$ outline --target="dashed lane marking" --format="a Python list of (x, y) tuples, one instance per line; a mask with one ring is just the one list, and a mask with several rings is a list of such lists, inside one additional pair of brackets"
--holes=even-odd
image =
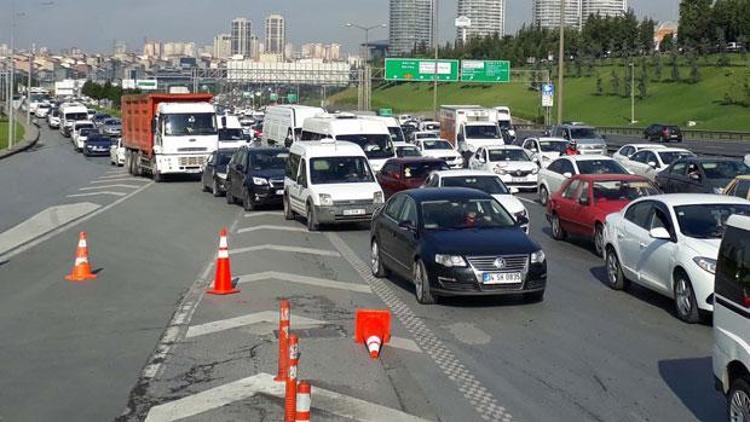
[(363, 293), (371, 293), (370, 286), (360, 283), (335, 281), (331, 280), (273, 271), (269, 271), (253, 274), (243, 275), (238, 278), (238, 283), (243, 283), (266, 280), (272, 279), (285, 281), (300, 284), (310, 285), (320, 287), (346, 290)]
[[(260, 373), (255, 375), (226, 384), (189, 396), (151, 408), (145, 422), (171, 422), (204, 413), (238, 401), (245, 400), (257, 394), (263, 394), (283, 399), (285, 392), (285, 387), (283, 383), (274, 382), (272, 374)], [(358, 421), (369, 422), (381, 421), (398, 422), (420, 422), (426, 420), (401, 411), (332, 391), (314, 385), (311, 394), (311, 402), (313, 410), (317, 409), (333, 415)]]
[(250, 218), (262, 216), (282, 216), (283, 214), (282, 212), (278, 211), (261, 211), (263, 212), (258, 212), (246, 213), (242, 216), (245, 218)]
[(280, 245), (267, 244), (265, 245), (260, 245), (251, 247), (237, 248), (230, 251), (230, 255), (252, 252), (265, 250), (269, 250), (283, 252), (299, 253), (313, 255), (335, 257), (341, 257), (340, 253), (336, 251), (301, 247), (286, 246)]
[(97, 192), (93, 192), (76, 194), (66, 195), (67, 198), (72, 198), (87, 197), (107, 195), (110, 196), (122, 197), (127, 195), (126, 193), (111, 191), (99, 191)]
[(126, 177), (128, 178), (116, 178), (104, 180), (94, 180), (89, 183), (92, 184), (99, 184), (117, 182), (123, 181), (132, 182), (148, 182), (148, 183), (152, 182), (146, 179), (141, 179), (130, 177)]
[(289, 232), (308, 232), (307, 228), (273, 225), (260, 225), (256, 226), (238, 229), (236, 233), (239, 234), (257, 231), (264, 230), (286, 231)]
[(116, 173), (118, 174), (106, 175), (102, 176), (96, 179), (99, 180), (114, 179), (129, 175), (126, 173)]
[[(278, 324), (279, 315), (278, 311), (265, 311), (251, 314), (202, 324), (189, 327), (184, 338), (190, 338), (219, 332), (256, 324), (265, 323)], [(326, 322), (293, 314), (290, 319), (293, 328), (310, 327), (324, 325)], [(275, 326), (270, 326), (268, 333), (273, 332)]]
[(119, 188), (132, 189), (136, 189), (140, 187), (140, 185), (117, 184), (113, 184), (111, 185), (107, 185), (95, 186), (80, 188), (79, 191), (91, 191), (99, 189)]
[(339, 236), (334, 233), (324, 233), (333, 245), (371, 287), (373, 292), (390, 308), (392, 312), (414, 337), (416, 344), (430, 356), (444, 374), (455, 383), (458, 389), (471, 404), (483, 420), (509, 422), (513, 420), (512, 416), (504, 406), (499, 405), (495, 397), (420, 318), (396, 295), (391, 287), (383, 280), (374, 277), (371, 273), (369, 268)]

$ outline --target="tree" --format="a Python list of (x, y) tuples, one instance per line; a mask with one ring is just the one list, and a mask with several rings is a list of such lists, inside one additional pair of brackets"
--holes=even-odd
[(638, 95), (639, 99), (644, 99), (647, 95), (647, 86), (648, 76), (646, 71), (645, 73), (645, 67), (644, 67), (641, 72), (639, 76), (638, 83)]
[(712, 20), (709, 15), (712, 8), (712, 4), (714, 0), (681, 0), (679, 8), (679, 42), (683, 47), (696, 48), (704, 37), (710, 39), (713, 35), (711, 29), (713, 26)]
[(678, 57), (674, 52), (671, 56), (671, 81), (674, 82), (679, 82), (681, 79), (679, 68)]
[(701, 79), (699, 68), (697, 61), (695, 57), (693, 57), (691, 61), (690, 59), (691, 65), (690, 76), (689, 81), (691, 84), (695, 84), (699, 82)]
[(599, 96), (603, 95), (603, 82), (600, 74), (597, 71), (596, 76), (596, 90), (595, 95)]
[(617, 72), (613, 69), (611, 72), (611, 81), (612, 95), (619, 95), (620, 93), (620, 78)]
[(656, 82), (660, 82), (662, 78), (662, 69), (663, 71), (661, 57), (658, 53), (654, 59), (654, 79), (652, 79)]

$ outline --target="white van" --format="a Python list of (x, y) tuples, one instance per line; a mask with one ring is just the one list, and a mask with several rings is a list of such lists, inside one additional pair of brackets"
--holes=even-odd
[(391, 136), (392, 142), (406, 142), (406, 140), (402, 129), (399, 123), (395, 117), (381, 116), (376, 116), (364, 115), (359, 118), (381, 122), (385, 124)]
[(750, 414), (750, 216), (733, 215), (728, 218), (716, 265), (715, 281), (713, 323), (714, 342), (713, 351), (713, 369), (716, 388), (727, 396), (729, 408), (729, 420), (748, 420), (742, 418)]
[(318, 230), (320, 224), (328, 224), (362, 222), (369, 222), (373, 214), (384, 202), (384, 194), (374, 175), (364, 151), (356, 144), (328, 139), (318, 141), (296, 142), (291, 147), (285, 173), (283, 202), (285, 219), (290, 220), (297, 214), (306, 216), (308, 229), (312, 231)]
[(60, 116), (61, 122), (59, 126), (60, 131), (64, 137), (71, 137), (74, 122), (88, 120), (88, 109), (80, 103), (64, 103), (60, 109)]
[(329, 138), (339, 141), (347, 141), (355, 143), (361, 147), (368, 159), (373, 170), (378, 173), (387, 160), (396, 156), (389, 130), (383, 122), (374, 120), (361, 118), (351, 114), (343, 113), (339, 114), (327, 114), (305, 119), (301, 136), (301, 141), (314, 141)]
[(326, 113), (322, 108), (300, 105), (278, 105), (267, 108), (263, 125), (263, 139), (266, 143), (282, 145), (289, 147), (295, 141), (299, 140), (301, 134), (304, 121), (308, 118)]
[(238, 148), (243, 145), (245, 145), (249, 137), (245, 135), (243, 128), (238, 117), (234, 115), (225, 115), (223, 116), (217, 117), (218, 127), (218, 132), (219, 148), (223, 149), (232, 148)]

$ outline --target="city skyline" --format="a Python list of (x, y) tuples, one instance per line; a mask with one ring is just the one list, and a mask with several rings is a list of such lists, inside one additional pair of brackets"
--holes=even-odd
[[(388, 0), (374, 2), (354, 1), (345, 3), (335, 0), (319, 0), (316, 9), (300, 8), (298, 0), (277, 0), (270, 5), (265, 2), (233, 0), (222, 0), (223, 7), (194, 0), (164, 0), (157, 2), (138, 0), (105, 4), (91, 0), (58, 0), (51, 6), (32, 9), (18, 1), (17, 8), (23, 15), (17, 20), (16, 39), (19, 48), (29, 48), (32, 42), (56, 50), (64, 48), (79, 47), (86, 51), (106, 53), (111, 52), (115, 41), (126, 43), (131, 51), (141, 50), (143, 39), (156, 40), (180, 40), (201, 45), (211, 45), (216, 34), (228, 32), (228, 23), (235, 17), (244, 16), (253, 22), (253, 32), (263, 40), (265, 34), (263, 24), (267, 16), (277, 13), (285, 17), (287, 30), (286, 40), (297, 45), (310, 42), (341, 43), (345, 51), (356, 53), (363, 37), (344, 26), (346, 22), (361, 23), (388, 23)], [(635, 10), (638, 16), (649, 16), (661, 21), (677, 19), (677, 0), (671, 0), (657, 3), (649, 0), (631, 0), (628, 5)], [(506, 32), (512, 33), (532, 21), (531, 0), (506, 0)], [(459, 0), (441, 0), (439, 10), (440, 42), (453, 41), (457, 34), (453, 25)], [(8, 43), (10, 38), (10, 18), (7, 14), (0, 19), (0, 43)], [(372, 31), (371, 40), (388, 40), (388, 29)], [(0, 0), (0, 8), (9, 10), (10, 0)], [(195, 23), (195, 16), (200, 16), (200, 24)], [(307, 19), (316, 24), (304, 24)], [(92, 21), (91, 15), (100, 17)], [(167, 20), (163, 16), (174, 16)], [(184, 17), (180, 12), (184, 8)]]

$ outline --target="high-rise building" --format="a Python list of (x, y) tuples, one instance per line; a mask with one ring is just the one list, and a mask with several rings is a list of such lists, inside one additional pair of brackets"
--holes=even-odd
[[(471, 21), (471, 26), (466, 29), (467, 40), (473, 37), (484, 37), (493, 35), (497, 33), (502, 37), (505, 32), (505, 12), (506, 14), (505, 0), (458, 0), (458, 7), (457, 16), (467, 16)], [(462, 40), (463, 34), (463, 30), (458, 28), (457, 38)]]
[(230, 34), (222, 33), (215, 36), (213, 44), (213, 57), (219, 59), (223, 59), (228, 58), (231, 54), (231, 41), (232, 39)]
[(275, 54), (284, 54), (286, 43), (286, 34), (285, 21), (283, 16), (276, 14), (274, 14), (267, 17), (265, 21), (265, 52)]
[(143, 49), (143, 55), (150, 58), (156, 58), (161, 57), (162, 53), (162, 46), (161, 42), (155, 41), (145, 41)]
[(588, 16), (598, 14), (602, 16), (617, 16), (626, 13), (628, 9), (628, 0), (582, 0), (582, 20), (585, 22)]
[[(555, 28), (559, 27), (560, 21), (560, 10), (561, 0), (532, 0), (532, 6), (533, 24), (543, 28)], [(564, 0), (565, 4), (565, 10), (564, 17), (565, 25), (580, 28), (582, 24), (582, 0)]]
[(262, 48), (262, 44), (254, 33), (251, 37), (250, 52), (250, 58), (257, 61), (261, 52)]
[(420, 47), (431, 47), (433, 39), (433, 14), (434, 0), (390, 0), (389, 17), (389, 47), (391, 55), (405, 55)]
[(231, 20), (231, 54), (235, 55), (250, 56), (250, 47), (252, 31), (252, 23), (247, 19), (243, 17), (239, 17)]

